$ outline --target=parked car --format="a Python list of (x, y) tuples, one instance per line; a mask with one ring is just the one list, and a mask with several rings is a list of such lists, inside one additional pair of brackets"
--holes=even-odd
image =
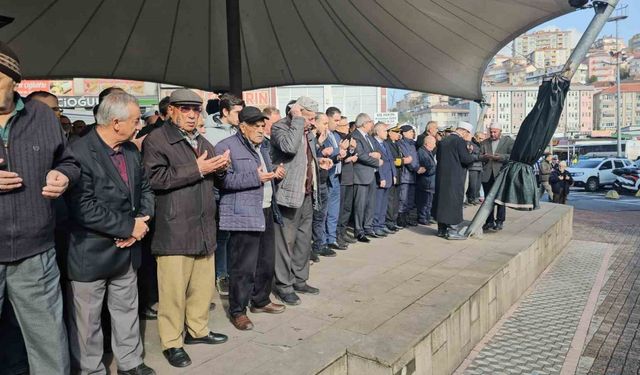
[(583, 159), (568, 169), (574, 181), (574, 186), (580, 187), (584, 187), (586, 191), (593, 192), (604, 186), (611, 185), (616, 181), (617, 176), (613, 174), (613, 169), (633, 166), (630, 160), (622, 158), (593, 158), (591, 159)]
[(613, 174), (617, 176), (616, 180), (613, 184), (614, 189), (620, 193), (624, 193), (625, 192), (634, 194), (637, 193), (640, 188), (640, 168), (636, 167), (632, 165), (633, 166), (622, 168), (614, 169)]
[(638, 168), (640, 168), (640, 159), (639, 159), (635, 161), (634, 160), (634, 165)]

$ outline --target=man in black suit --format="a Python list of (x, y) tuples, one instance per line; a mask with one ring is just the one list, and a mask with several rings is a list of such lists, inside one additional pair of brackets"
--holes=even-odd
[(136, 273), (141, 261), (140, 242), (149, 229), (147, 223), (154, 214), (154, 196), (141, 164), (141, 157), (135, 145), (130, 141), (140, 120), (140, 112), (136, 98), (123, 92), (113, 92), (105, 97), (97, 112), (97, 126), (70, 146), (72, 153), (80, 163), (82, 168), (81, 179), (66, 196), (72, 225), (67, 265), (68, 277), (68, 325), (72, 368), (74, 372), (91, 373), (104, 372), (103, 355), (103, 341), (100, 317), (105, 292), (111, 317), (113, 341), (112, 349), (118, 365), (118, 374), (156, 374), (142, 362), (143, 347), (139, 331), (137, 278)]
[(370, 136), (373, 126), (373, 122), (368, 114), (362, 113), (356, 117), (355, 123), (356, 129), (352, 134), (352, 138), (356, 140), (356, 152), (358, 159), (354, 164), (354, 220), (355, 234), (358, 241), (363, 242), (371, 242), (367, 236), (373, 237), (377, 237), (373, 231), (372, 224), (374, 215), (376, 183), (375, 175), (376, 171), (382, 164), (381, 154), (374, 146), (375, 139)]

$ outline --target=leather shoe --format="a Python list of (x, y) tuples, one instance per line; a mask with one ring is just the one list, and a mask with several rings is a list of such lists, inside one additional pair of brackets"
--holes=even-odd
[(369, 232), (371, 233), (366, 233), (365, 235), (370, 238), (379, 238), (383, 237), (373, 232)]
[(383, 229), (382, 227), (382, 232), (384, 232), (386, 234), (392, 234), (396, 232), (396, 230), (392, 230), (386, 227), (384, 227)]
[(132, 369), (124, 371), (120, 370), (116, 371), (118, 375), (156, 375), (155, 371), (143, 363), (138, 366)]
[(228, 339), (227, 335), (211, 332), (209, 332), (206, 336), (198, 338), (194, 338), (187, 332), (185, 336), (184, 343), (188, 345), (195, 344), (221, 344), (227, 341)]
[(351, 243), (356, 243), (357, 241), (357, 239), (352, 236), (348, 234), (344, 234), (342, 237), (344, 241), (344, 242)]
[(141, 320), (157, 320), (158, 313), (157, 310), (156, 310), (151, 307), (148, 306), (143, 308), (139, 311), (139, 316)]
[(318, 255), (315, 251), (312, 251), (310, 257), (310, 261), (314, 263), (319, 263), (320, 261), (320, 259)]
[(285, 304), (290, 306), (299, 305), (301, 302), (300, 298), (298, 297), (296, 293), (292, 292), (293, 293), (275, 293), (276, 297)]
[(191, 360), (189, 356), (183, 348), (171, 348), (163, 351), (163, 354), (169, 363), (174, 367), (186, 367), (192, 364)]
[(368, 243), (372, 242), (371, 241), (367, 236), (363, 234), (363, 235), (358, 236), (357, 239), (358, 242)]
[(328, 248), (334, 250), (345, 250), (349, 247), (345, 244), (341, 244), (336, 242), (337, 243), (332, 243), (328, 245)]
[(294, 285), (293, 287), (295, 291), (299, 293), (306, 294), (318, 295), (319, 293), (319, 289), (311, 286), (305, 283), (304, 285), (300, 286), (298, 286)]
[(242, 331), (251, 330), (255, 327), (254, 326), (250, 319), (244, 314), (231, 318), (231, 321), (235, 328)]
[(495, 228), (495, 224), (493, 223), (485, 223), (482, 227), (483, 231), (493, 230)]
[(379, 230), (374, 232), (375, 235), (381, 238), (383, 237), (387, 237), (387, 233), (382, 230)]
[(497, 221), (494, 227), (494, 229), (498, 231), (502, 230), (504, 225), (503, 226), (503, 222), (498, 221), (498, 223)]
[(278, 304), (271, 302), (263, 307), (259, 307), (251, 306), (249, 310), (253, 313), (259, 313), (278, 314), (284, 312), (286, 308), (284, 305)]

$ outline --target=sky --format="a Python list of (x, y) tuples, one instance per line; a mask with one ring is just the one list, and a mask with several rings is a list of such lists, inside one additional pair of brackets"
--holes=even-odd
[[(575, 29), (577, 32), (577, 38), (579, 38), (587, 27), (593, 16), (593, 9), (586, 9), (573, 12), (550, 21), (532, 29), (532, 31), (550, 27), (557, 27), (561, 29)], [(619, 0), (618, 9), (622, 6), (627, 5), (626, 11), (628, 18), (624, 20), (619, 21), (619, 36), (624, 39), (625, 43), (634, 35), (640, 33), (640, 0)], [(390, 89), (387, 96), (389, 108), (392, 108), (397, 101), (401, 100), (408, 91), (396, 89)], [(606, 24), (599, 36), (610, 35), (615, 36), (615, 23), (611, 22)]]

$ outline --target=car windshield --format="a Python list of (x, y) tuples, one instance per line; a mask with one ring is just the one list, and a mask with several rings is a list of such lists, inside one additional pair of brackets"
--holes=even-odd
[(580, 161), (572, 167), (576, 168), (595, 168), (603, 161), (601, 160), (580, 160)]

